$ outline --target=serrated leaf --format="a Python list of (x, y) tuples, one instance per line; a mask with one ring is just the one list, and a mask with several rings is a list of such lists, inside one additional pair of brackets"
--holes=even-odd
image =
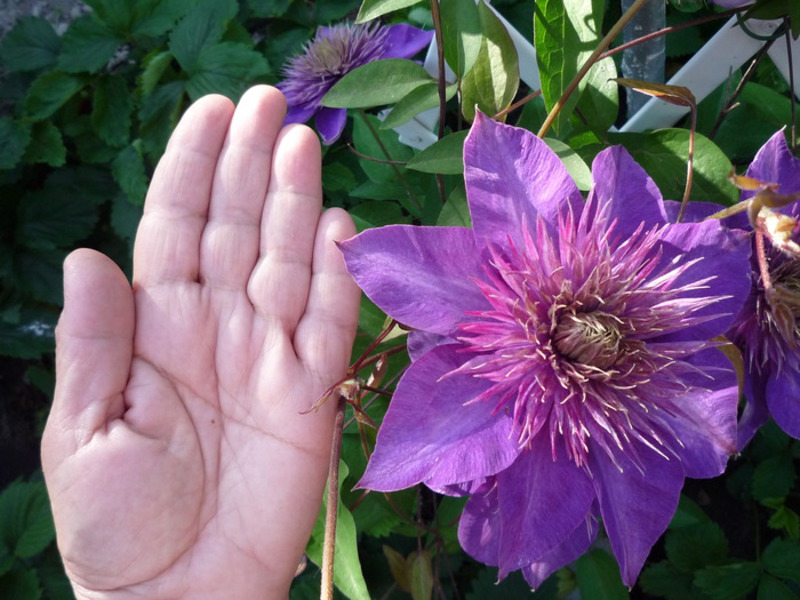
[(148, 186), (148, 178), (143, 158), (138, 145), (132, 144), (122, 150), (112, 163), (112, 175), (132, 205), (137, 206), (143, 206)]
[(639, 578), (639, 584), (647, 594), (667, 600), (686, 600), (691, 597), (692, 575), (678, 571), (669, 561), (660, 561), (646, 567)]
[(47, 188), (41, 191), (31, 192), (24, 196), (18, 208), (18, 220), (15, 236), (18, 243), (29, 248), (46, 249), (69, 246), (89, 235), (98, 219), (98, 207), (93, 203), (87, 202), (80, 196), (65, 196), (60, 189)]
[(196, 4), (192, 11), (179, 22), (170, 36), (169, 49), (183, 69), (188, 72), (192, 71), (200, 57), (202, 49), (207, 45), (218, 42), (231, 19), (238, 13), (238, 3), (234, 0), (205, 0)]
[(786, 506), (779, 506), (774, 514), (769, 518), (768, 525), (774, 529), (781, 529), (794, 539), (800, 538), (800, 516), (793, 510)]
[(741, 562), (727, 565), (708, 567), (696, 572), (693, 583), (712, 600), (736, 600), (747, 597), (758, 585), (760, 574), (759, 564), (751, 562)]
[(20, 162), (31, 139), (31, 128), (30, 124), (22, 123), (13, 119), (7, 115), (0, 117), (0, 169), (12, 169)]
[[(334, 577), (334, 583), (350, 600), (369, 600), (369, 593), (364, 580), (358, 555), (357, 536), (355, 525), (351, 512), (339, 500), (337, 510), (337, 524), (335, 540)], [(324, 540), (325, 522), (325, 514), (327, 503), (327, 490), (310, 540), (306, 550), (308, 556), (317, 566), (321, 564)], [(349, 472), (346, 464), (340, 460), (339, 484), (341, 496), (341, 486)]]
[(442, 209), (437, 221), (437, 226), (450, 226), (471, 227), (472, 223), (466, 193), (464, 187), (457, 187), (449, 196)]
[(122, 76), (111, 75), (100, 77), (97, 82), (93, 97), (91, 119), (92, 125), (99, 138), (108, 145), (116, 147), (123, 146), (129, 142), (133, 103), (126, 81)]
[(41, 17), (26, 16), (18, 19), (14, 26), (5, 36), (0, 43), (0, 61), (7, 72), (31, 71), (48, 67), (55, 64), (61, 45), (61, 40), (49, 22)]
[(154, 158), (160, 157), (163, 152), (170, 134), (177, 123), (182, 110), (185, 88), (185, 81), (174, 81), (158, 87), (149, 95), (142, 99), (139, 112), (140, 127), (139, 132), (142, 140), (143, 148), (148, 155)]
[(752, 483), (753, 496), (758, 500), (763, 500), (773, 498), (782, 498), (788, 495), (792, 488), (796, 475), (792, 458), (786, 453), (770, 457), (758, 464), (754, 472)]
[(129, 29), (130, 34), (135, 37), (141, 36), (154, 37), (162, 35), (168, 32), (180, 18), (196, 7), (196, 2), (189, 0), (138, 0), (131, 3), (131, 15)]
[(388, 13), (415, 5), (422, 0), (364, 0), (361, 5), (355, 23), (363, 23), (371, 20)]
[(619, 568), (614, 558), (603, 550), (596, 549), (581, 556), (576, 563), (577, 580), (582, 600), (628, 600), (628, 592), (621, 580)]
[(365, 108), (393, 104), (420, 86), (434, 81), (424, 68), (415, 62), (407, 59), (391, 58), (374, 61), (361, 66), (346, 74), (326, 93), (321, 102), (325, 106), (336, 108)]
[(42, 163), (57, 167), (63, 166), (66, 160), (66, 148), (64, 144), (60, 130), (50, 121), (40, 121), (33, 124), (31, 131), (31, 140), (25, 153), (24, 157), (25, 163)]
[(55, 71), (41, 74), (31, 85), (24, 101), (25, 116), (33, 120), (42, 120), (48, 118), (73, 96), (81, 90), (84, 84), (83, 78), (76, 75)]
[(728, 542), (722, 530), (717, 523), (709, 521), (669, 530), (665, 539), (665, 548), (668, 559), (678, 570), (684, 573), (691, 573), (703, 567), (722, 564), (726, 560), (728, 553)]
[(0, 494), (0, 514), (4, 516), (0, 524), (0, 541), (17, 557), (26, 559), (34, 556), (44, 550), (55, 538), (55, 532), (46, 491), (43, 482), (24, 482), (17, 480), (4, 489)]
[(195, 100), (209, 93), (223, 94), (236, 102), (246, 89), (266, 76), (270, 71), (267, 61), (261, 54), (241, 44), (233, 42), (223, 42), (216, 44), (210, 44), (203, 47), (196, 62), (191, 70), (186, 89), (190, 99)]
[[(608, 134), (613, 143), (621, 143), (656, 182), (665, 199), (680, 199), (684, 191), (689, 132), (685, 129), (665, 129), (643, 134)], [(721, 204), (732, 205), (738, 202), (739, 192), (727, 178), (732, 168), (730, 161), (716, 145), (704, 136), (697, 134), (695, 141), (694, 179), (691, 200), (716, 202)]]
[(800, 597), (785, 584), (774, 577), (767, 575), (763, 575), (759, 583), (757, 600), (798, 600)]
[(285, 14), (292, 0), (247, 0), (248, 5), (255, 16), (261, 18), (266, 18), (279, 17)]
[(142, 96), (150, 95), (154, 90), (161, 78), (172, 62), (173, 58), (172, 54), (167, 51), (164, 51), (149, 55), (143, 60), (141, 74), (139, 77), (139, 85)]
[(792, 540), (774, 539), (767, 547), (764, 551), (762, 557), (762, 564), (765, 570), (777, 577), (791, 580), (800, 583), (800, 543)]
[(476, 107), (488, 115), (493, 115), (508, 107), (514, 99), (519, 86), (519, 59), (515, 46), (503, 23), (487, 5), (481, 1), (478, 6), (482, 34), (480, 50), (473, 66), (465, 76), (462, 83), (462, 113), (469, 122), (474, 120)]
[[(592, 53), (602, 34), (599, 21), (603, 12), (603, 0), (540, 0), (536, 2), (534, 14), (534, 40), (542, 87), (542, 95), (548, 110), (552, 110), (580, 69)], [(554, 130), (557, 135), (563, 132), (572, 111), (579, 99), (580, 93), (573, 93), (553, 123)]]
[[(383, 130), (398, 127), (423, 111), (440, 106), (440, 102), (438, 86), (436, 82), (431, 81), (416, 88), (398, 101), (380, 126)], [(446, 87), (445, 97), (447, 101), (455, 95), (457, 88), (456, 83)]]
[(68, 73), (75, 73), (84, 72), (93, 73), (105, 66), (114, 55), (118, 48), (125, 40), (105, 25), (97, 20), (94, 14), (87, 14), (73, 21), (62, 40), (62, 49), (58, 62), (58, 69)]
[(479, 54), (482, 43), (481, 26), (481, 19), (477, 3), (473, 0), (440, 0), (440, 7), (442, 27), (443, 48), (445, 59), (456, 75), (458, 79), (462, 78), (473, 66)]
[(465, 139), (469, 132), (465, 130), (447, 135), (419, 153), (409, 160), (407, 168), (427, 173), (456, 174), (463, 173), (463, 148)]

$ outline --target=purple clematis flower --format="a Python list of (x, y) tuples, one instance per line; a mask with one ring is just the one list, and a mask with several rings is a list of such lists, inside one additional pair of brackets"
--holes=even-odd
[(461, 546), (477, 560), (499, 567), (500, 577), (520, 568), (532, 587), (589, 549), (602, 522), (626, 584), (633, 585), (650, 549), (673, 516), (685, 477), (711, 477), (720, 474), (736, 447), (737, 380), (726, 358), (711, 339), (727, 330), (749, 287), (747, 240), (714, 222), (667, 224), (665, 205), (655, 184), (621, 146), (600, 152), (593, 164), (594, 185), (586, 204), (559, 158), (531, 132), (497, 123), (479, 113), (464, 146), (465, 176), (473, 228), (396, 226), (368, 230), (341, 244), (348, 270), (371, 299), (388, 314), (413, 329), (409, 343), (412, 363), (397, 386), (360, 487), (389, 492), (422, 483), (443, 494), (470, 495), (459, 525)]
[(285, 79), (277, 85), (287, 98), (288, 108), (286, 123), (304, 123), (314, 115), (316, 127), (325, 144), (331, 144), (342, 134), (346, 121), (346, 109), (328, 108), (321, 105), (322, 98), (343, 76), (360, 66), (376, 60), (390, 58), (411, 58), (430, 43), (433, 33), (404, 24), (384, 26), (374, 22), (369, 24), (357, 25), (344, 23), (328, 27), (320, 27), (315, 36), (305, 47), (302, 53), (290, 59), (284, 70)]
[[(766, 235), (765, 254), (771, 284), (777, 294), (768, 300), (755, 251), (752, 260), (752, 285), (749, 296), (728, 336), (743, 352), (745, 367), (745, 393), (747, 405), (740, 421), (739, 443), (741, 448), (750, 440), (757, 429), (767, 421), (770, 415), (785, 432), (796, 438), (800, 438), (800, 255), (790, 245), (800, 243), (800, 232), (796, 229), (789, 234), (789, 245), (770, 242)], [(800, 193), (800, 160), (794, 157), (787, 145), (783, 131), (774, 134), (759, 151), (747, 171), (747, 176), (758, 181), (778, 184), (778, 194), (787, 195)], [(795, 219), (800, 219), (800, 202), (794, 202), (780, 212)], [(752, 229), (742, 214), (726, 221), (731, 226)], [(754, 195), (754, 191), (744, 191), (741, 199), (746, 200)]]

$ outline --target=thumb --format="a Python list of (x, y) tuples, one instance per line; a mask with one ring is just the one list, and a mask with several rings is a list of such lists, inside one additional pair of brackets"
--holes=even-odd
[(135, 311), (132, 289), (122, 271), (107, 257), (93, 250), (81, 249), (70, 254), (64, 264), (64, 307), (56, 331), (56, 385), (53, 404), (43, 439), (43, 460), (48, 459), (48, 453), (57, 456), (69, 455), (112, 419), (121, 416), (124, 411), (123, 392), (127, 383), (132, 358)]

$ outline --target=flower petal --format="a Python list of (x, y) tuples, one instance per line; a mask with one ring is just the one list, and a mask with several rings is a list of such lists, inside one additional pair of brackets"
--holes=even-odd
[(775, 421), (783, 431), (795, 438), (800, 439), (800, 372), (785, 370), (769, 379), (766, 385), (766, 396), (769, 409)]
[(512, 419), (503, 412), (494, 413), (494, 406), (484, 402), (468, 402), (490, 386), (482, 380), (468, 375), (443, 376), (460, 366), (464, 359), (457, 351), (458, 345), (437, 347), (412, 364), (398, 384), (378, 435), (375, 451), (358, 486), (383, 492), (407, 488), (420, 482), (431, 484), (434, 489), (492, 475), (512, 463), (519, 451), (512, 439)]
[(577, 559), (586, 552), (595, 539), (599, 528), (597, 523), (591, 516), (587, 521), (577, 526), (561, 544), (541, 559), (524, 568), (522, 572), (525, 579), (533, 589), (537, 589), (553, 572)]
[(622, 146), (613, 146), (599, 153), (592, 164), (593, 184), (589, 203), (595, 206), (604, 206), (608, 204), (608, 214), (610, 223), (617, 220), (613, 233), (628, 236), (643, 224), (648, 229), (667, 222), (666, 213), (661, 193), (653, 180)]
[(686, 476), (694, 478), (708, 478), (717, 476), (724, 471), (729, 457), (737, 451), (737, 415), (739, 396), (737, 380), (729, 361), (719, 349), (713, 348), (698, 353), (688, 361), (707, 375), (687, 373), (683, 381), (693, 389), (677, 401), (683, 415), (664, 418), (672, 424), (676, 438), (681, 441), (682, 447), (675, 447), (674, 451), (680, 456)]
[(527, 223), (528, 230), (532, 231), (539, 215), (552, 226), (557, 226), (559, 207), (571, 207), (577, 217), (582, 210), (583, 200), (577, 188), (560, 159), (544, 142), (528, 131), (496, 122), (479, 111), (464, 146), (465, 179), (469, 205), (478, 246), (483, 247), (491, 243), (503, 248), (507, 247), (509, 236), (518, 248), (525, 248), (522, 236), (523, 225)]
[[(711, 202), (689, 201), (684, 212), (682, 219), (682, 223), (694, 223), (699, 222), (727, 207), (723, 205)], [(664, 200), (664, 205), (668, 223), (676, 223), (678, 214), (680, 210), (681, 202), (670, 200)]]
[(497, 475), (499, 510), (502, 521), (502, 533), (499, 552), (500, 577), (504, 577), (507, 573), (544, 559), (561, 545), (578, 526), (584, 524), (596, 496), (586, 471), (578, 467), (560, 449), (554, 461), (549, 441), (541, 438), (533, 441), (530, 449), (523, 452), (511, 466)]
[(738, 449), (743, 450), (753, 437), (758, 429), (768, 421), (770, 416), (766, 398), (766, 383), (763, 377), (754, 369), (749, 369), (746, 365), (745, 380), (745, 397), (747, 401), (739, 420), (738, 431)]
[(496, 483), (493, 479), (483, 490), (476, 491), (468, 500), (463, 510), (459, 525), (458, 534), (459, 542), (464, 551), (478, 561), (491, 566), (499, 566), (500, 539), (502, 526), (502, 521), (498, 507), (498, 496)]
[(483, 275), (471, 230), (465, 228), (394, 225), (366, 231), (340, 244), (348, 271), (371, 300), (390, 316), (407, 326), (443, 335), (450, 334), (457, 323), (463, 320), (465, 311), (483, 309), (488, 306), (483, 295), (471, 279)]
[(316, 113), (315, 123), (317, 130), (322, 138), (323, 145), (330, 145), (338, 139), (346, 125), (347, 113), (347, 109), (323, 107)]
[(434, 35), (434, 31), (425, 31), (407, 24), (398, 24), (385, 27), (387, 31), (385, 42), (385, 50), (381, 58), (410, 58), (429, 45)]
[[(747, 171), (747, 176), (766, 183), (777, 183), (781, 186), (778, 191), (782, 194), (794, 193), (800, 191), (800, 160), (793, 155), (787, 144), (784, 131), (780, 130), (774, 134), (759, 150)], [(742, 199), (750, 198), (755, 193), (751, 191), (742, 193)]]
[(710, 277), (713, 278), (706, 287), (684, 294), (684, 297), (703, 297), (711, 294), (721, 297), (718, 301), (692, 312), (693, 317), (718, 315), (720, 317), (685, 328), (678, 332), (664, 337), (673, 340), (688, 340), (709, 339), (721, 334), (730, 326), (748, 294), (751, 286), (750, 269), (751, 244), (742, 232), (732, 232), (723, 227), (716, 219), (700, 223), (683, 223), (667, 226), (662, 233), (664, 264), (680, 256), (683, 262), (701, 259), (679, 276), (675, 285), (681, 286)]
[(684, 479), (684, 470), (677, 460), (667, 460), (638, 443), (637, 454), (644, 473), (623, 453), (617, 454), (619, 467), (612, 463), (602, 451), (590, 453), (590, 467), (605, 529), (609, 537), (613, 552), (619, 564), (623, 582), (629, 586), (633, 585), (651, 548), (667, 527), (676, 509)]

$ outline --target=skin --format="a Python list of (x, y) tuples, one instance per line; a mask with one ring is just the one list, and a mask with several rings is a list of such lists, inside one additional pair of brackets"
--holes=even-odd
[(86, 248), (71, 253), (64, 265), (65, 306), (57, 330), (57, 386), (42, 444), (42, 460), (53, 509), (60, 552), (78, 599), (285, 598), (318, 513), (328, 467), (335, 402), (327, 402), (318, 411), (303, 414), (347, 368), (356, 325), (359, 295), (334, 244), (355, 234), (353, 223), (344, 210), (322, 210), (320, 146), (316, 134), (303, 125), (282, 126), (287, 105), (279, 91), (263, 86), (248, 90), (237, 107), (221, 96), (206, 96), (189, 108), (174, 133), (152, 179), (135, 245), (133, 286), (109, 258)]

